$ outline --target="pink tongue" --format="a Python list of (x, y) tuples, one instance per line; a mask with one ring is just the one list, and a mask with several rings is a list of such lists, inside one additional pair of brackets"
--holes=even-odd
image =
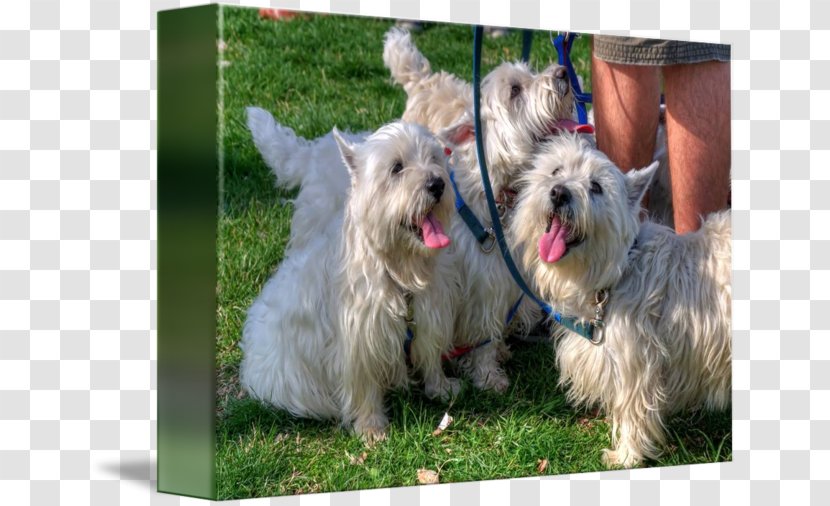
[(580, 124), (573, 120), (569, 119), (560, 119), (555, 122), (553, 126), (555, 130), (562, 130), (567, 131), (573, 133), (594, 133), (594, 128), (589, 124)]
[(425, 218), (423, 224), (421, 225), (424, 244), (429, 248), (438, 249), (447, 247), (451, 242), (448, 236), (445, 235), (442, 225), (434, 216), (431, 212)]
[(565, 253), (567, 248), (566, 243), (566, 238), (569, 232), (567, 226), (563, 226), (558, 216), (554, 216), (550, 229), (540, 238), (538, 247), (540, 257), (544, 262), (551, 263), (557, 262)]

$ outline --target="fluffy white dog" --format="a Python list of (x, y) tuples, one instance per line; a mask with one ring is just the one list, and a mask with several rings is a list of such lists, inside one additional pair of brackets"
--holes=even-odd
[[(536, 74), (523, 63), (503, 63), (487, 75), (482, 82), (482, 128), (491, 183), (507, 221), (515, 194), (513, 187), (521, 172), (530, 167), (538, 147), (547, 136), (576, 127), (573, 95), (564, 67), (554, 66)], [(404, 119), (426, 125), (453, 151), (451, 162), (459, 192), (470, 210), (486, 228), (492, 228), (475, 151), (471, 85), (446, 72), (432, 73), (428, 61), (412, 43), (408, 33), (393, 28), (386, 36), (384, 59), (393, 76), (409, 94)], [(461, 220), (453, 220), (451, 235), (455, 243), (452, 253), (461, 278), (462, 288), (454, 335), (454, 346), (473, 349), (459, 361), (477, 388), (504, 391), (510, 384), (498, 362), (505, 353), (503, 341), (508, 313), (520, 294), (491, 238), (484, 246), (493, 248), (487, 254)], [(299, 138), (291, 130), (276, 123), (268, 112), (254, 107), (248, 109), (248, 126), (265, 162), (275, 173), (278, 185), (289, 188), (301, 184), (305, 190), (296, 199), (291, 241), (296, 246), (304, 244), (323, 227), (342, 204), (348, 182), (348, 176), (325, 170), (338, 155), (336, 145), (330, 136), (311, 141)], [(537, 314), (530, 305), (525, 305), (515, 319), (519, 327), (529, 327)]]
[[(505, 222), (510, 221), (516, 182), (523, 171), (529, 168), (541, 143), (545, 138), (576, 127), (574, 99), (565, 67), (554, 65), (537, 74), (522, 62), (504, 62), (485, 76), (481, 85), (481, 115), (485, 152), (491, 184)], [(428, 61), (413, 44), (408, 33), (393, 28), (386, 36), (383, 59), (395, 81), (404, 88), (408, 96), (404, 119), (426, 125), (452, 149), (451, 165), (458, 190), (467, 206), (486, 229), (492, 227), (476, 153), (472, 115), (472, 86), (448, 72), (433, 73)], [(509, 382), (498, 361), (503, 354), (507, 315), (521, 294), (496, 247), (486, 253), (462, 220), (455, 220), (451, 233), (456, 243), (456, 264), (462, 277), (462, 296), (456, 319), (455, 345), (475, 348), (459, 362), (478, 388), (506, 391)], [(517, 315), (518, 326), (528, 328), (538, 314), (526, 304)], [(487, 346), (477, 346), (488, 341), (493, 342)], [(491, 238), (485, 246), (494, 246)]]
[(565, 136), (552, 140), (537, 158), (534, 169), (525, 175), (511, 230), (536, 289), (555, 311), (581, 321), (602, 320), (594, 330), (595, 344), (577, 333), (558, 327), (555, 347), (561, 382), (573, 404), (601, 407), (612, 417), (612, 448), (603, 454), (608, 466), (635, 466), (644, 458), (657, 458), (665, 444), (665, 423), (671, 413), (700, 406), (717, 409), (729, 406), (731, 395), (731, 228), (729, 211), (710, 214), (696, 233), (679, 236), (666, 226), (639, 221), (640, 202), (658, 164), (623, 175), (604, 155), (576, 137)]
[[(387, 424), (383, 401), (387, 390), (408, 384), (407, 357), (423, 377), (427, 396), (445, 398), (457, 393), (461, 384), (444, 376), (440, 356), (449, 349), (458, 281), (449, 255), (439, 251), (451, 243), (444, 231), (452, 216), (452, 200), (442, 148), (423, 127), (397, 122), (383, 127), (360, 144), (352, 145), (335, 130), (332, 135), (341, 152), (351, 181), (344, 206), (329, 209), (325, 226), (310, 233), (295, 230), (295, 237), (304, 236), (301, 247), (295, 240), (286, 253), (286, 257), (249, 310), (241, 345), (244, 354), (240, 371), (242, 385), (252, 396), (302, 417), (338, 419), (351, 426), (369, 442), (384, 438)], [(302, 187), (299, 199), (315, 187)], [(408, 327), (415, 336), (406, 346)], [(335, 174), (342, 169), (331, 166), (329, 172)], [(304, 222), (294, 219), (295, 228)]]

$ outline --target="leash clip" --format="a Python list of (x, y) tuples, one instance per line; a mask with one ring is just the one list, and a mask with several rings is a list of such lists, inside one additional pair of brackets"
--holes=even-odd
[(487, 254), (491, 253), (494, 249), (496, 244), (496, 239), (494, 231), (492, 227), (489, 227), (484, 229), (488, 236), (479, 244), (481, 251)]
[(609, 297), (608, 291), (604, 289), (595, 293), (595, 317), (589, 321), (594, 328), (590, 341), (593, 345), (598, 345), (602, 342), (603, 338), (601, 334), (605, 327), (604, 316), (604, 309)]

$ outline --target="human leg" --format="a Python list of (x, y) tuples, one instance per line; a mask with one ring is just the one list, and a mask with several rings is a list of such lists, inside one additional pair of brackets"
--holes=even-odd
[(712, 212), (726, 207), (729, 193), (731, 156), (730, 93), (730, 68), (728, 63), (711, 61), (700, 63), (665, 66), (663, 72), (666, 100), (669, 167), (670, 167), (675, 229), (679, 234), (697, 230), (703, 217)]
[(644, 167), (653, 160), (657, 127), (659, 118), (660, 77), (658, 67), (643, 65), (631, 65), (607, 62), (592, 55), (592, 89), (595, 114), (597, 146), (623, 171)]

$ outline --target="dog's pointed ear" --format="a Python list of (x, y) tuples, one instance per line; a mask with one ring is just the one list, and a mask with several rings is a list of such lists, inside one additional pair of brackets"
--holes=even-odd
[(437, 136), (440, 142), (449, 148), (453, 148), (461, 146), (475, 139), (475, 131), (472, 117), (469, 113), (465, 113), (461, 119), (453, 125), (443, 129), (438, 132)]
[(630, 208), (639, 208), (641, 202), (653, 179), (659, 165), (659, 161), (654, 161), (652, 164), (645, 168), (637, 170), (631, 170), (625, 174), (625, 182)]
[(351, 176), (354, 177), (356, 173), (356, 166), (357, 168), (355, 157), (354, 146), (344, 139), (338, 129), (335, 126), (332, 131), (333, 136), (336, 142), (343, 161), (348, 169)]

